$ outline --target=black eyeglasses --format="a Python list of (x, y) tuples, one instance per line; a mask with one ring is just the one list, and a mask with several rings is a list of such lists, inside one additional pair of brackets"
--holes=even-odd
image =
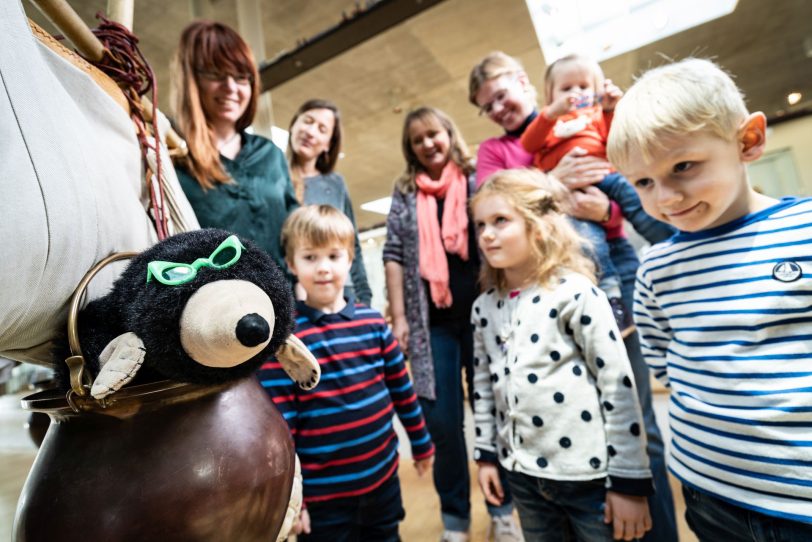
[(237, 85), (251, 85), (253, 82), (253, 77), (251, 74), (241, 73), (228, 73), (212, 71), (196, 70), (196, 73), (198, 77), (204, 80), (214, 82), (225, 82), (229, 76), (231, 77)]

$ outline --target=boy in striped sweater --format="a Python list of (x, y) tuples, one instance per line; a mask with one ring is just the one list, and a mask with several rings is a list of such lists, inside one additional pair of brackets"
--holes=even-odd
[(617, 106), (608, 144), (608, 157), (636, 188), (647, 213), (680, 229), (680, 234), (649, 249), (639, 267), (634, 312), (645, 357), (655, 375), (671, 388), (670, 421), (672, 435), (669, 468), (683, 483), (688, 523), (702, 541), (812, 540), (812, 348), (812, 308), (809, 301), (812, 290), (812, 200), (788, 197), (777, 201), (756, 191), (749, 185), (746, 164), (757, 160), (765, 149), (766, 121), (763, 113), (748, 113), (739, 89), (721, 69), (707, 60), (689, 59), (649, 71), (637, 81)]
[(393, 411), (397, 413), (409, 436), (416, 469), (421, 476), (432, 468), (434, 449), (401, 352), (383, 317), (372, 309), (344, 297), (344, 286), (353, 260), (355, 234), (353, 225), (343, 213), (328, 205), (300, 207), (287, 218), (282, 230), (282, 243), (288, 265), (307, 294), (306, 302), (298, 301), (295, 334), (318, 359), (322, 373), (320, 385), (306, 393), (298, 389), (276, 361), (264, 364), (260, 371), (260, 380), (289, 425), (301, 463), (305, 506), (298, 527), (301, 541), (398, 541), (398, 523), (404, 518), (398, 475), (398, 442), (393, 425)]

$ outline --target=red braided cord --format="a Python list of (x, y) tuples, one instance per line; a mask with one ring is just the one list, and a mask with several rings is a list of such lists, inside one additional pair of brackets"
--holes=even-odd
[[(158, 192), (156, 195), (155, 184), (147, 175), (146, 181), (149, 187), (153, 219), (159, 239), (162, 240), (168, 236), (168, 217), (166, 211), (163, 186), (160, 181), (162, 170), (158, 125), (157, 92), (154, 73), (138, 47), (138, 38), (124, 26), (105, 17), (99, 12), (96, 16), (101, 22), (93, 32), (105, 46), (105, 53), (101, 61), (92, 63), (116, 82), (124, 93), (130, 105), (131, 117), (135, 125), (145, 170), (149, 171), (147, 160), (147, 150), (152, 149), (156, 156), (156, 168), (155, 175), (158, 180)], [(146, 122), (144, 118), (139, 97), (151, 90), (152, 101), (152, 127), (155, 144), (150, 144), (147, 138)]]

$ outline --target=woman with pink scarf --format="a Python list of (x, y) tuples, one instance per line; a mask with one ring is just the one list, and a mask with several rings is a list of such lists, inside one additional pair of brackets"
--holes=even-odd
[[(464, 399), (461, 369), (466, 368), (466, 384), (471, 398), (473, 342), (470, 320), (471, 307), (479, 292), (477, 283), (479, 266), (474, 227), (467, 214), (467, 201), (475, 186), (475, 168), (466, 145), (452, 120), (438, 109), (423, 107), (410, 112), (405, 118), (402, 141), (406, 170), (396, 181), (387, 222), (387, 238), (383, 254), (390, 311), (393, 321), (393, 332), (403, 350), (410, 358), (415, 388), (435, 445), (434, 484), (440, 498), (444, 531), (442, 541), (469, 541), (470, 515), (470, 488), (467, 453), (463, 431)], [(503, 542), (522, 540), (513, 518), (511, 498), (507, 494), (501, 506), (486, 505), (492, 518), (492, 534), (495, 540)]]

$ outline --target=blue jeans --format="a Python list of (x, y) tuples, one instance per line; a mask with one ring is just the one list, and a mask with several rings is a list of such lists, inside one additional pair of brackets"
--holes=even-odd
[(706, 493), (684, 485), (683, 490), (686, 506), (685, 516), (688, 524), (701, 542), (731, 541), (752, 542), (809, 542), (812, 538), (812, 524), (803, 523), (767, 515), (739, 507), (716, 498)]
[[(664, 444), (655, 417), (652, 405), (649, 370), (642, 355), (638, 333), (634, 332), (624, 340), (634, 376), (647, 436), (647, 449), (655, 487), (655, 494), (648, 498), (653, 527), (641, 540), (648, 542), (677, 542), (676, 521), (671, 490), (667, 474)], [(635, 277), (639, 263), (635, 250), (625, 238), (610, 240), (610, 250), (621, 277), (622, 291), (622, 300), (627, 307), (632, 307)]]
[(644, 211), (638, 195), (629, 182), (620, 173), (610, 173), (596, 186), (612, 200), (617, 202), (625, 219), (629, 221), (636, 231), (651, 244), (657, 243), (669, 238), (677, 232), (675, 228), (652, 217)]
[(300, 534), (297, 538), (302, 542), (399, 542), (398, 526), (405, 516), (397, 473), (373, 491), (356, 497), (346, 497), (327, 501), (308, 504), (307, 508), (311, 519), (311, 535)]
[[(435, 445), (435, 458), (433, 470), (434, 485), (440, 499), (442, 519), (445, 530), (466, 531), (470, 528), (470, 479), (466, 444), (464, 434), (464, 400), (462, 376), (462, 367), (466, 368), (466, 376), (472, 375), (473, 345), (473, 335), (470, 323), (466, 321), (430, 326), (430, 341), (433, 357), (436, 392), (436, 400), (419, 398), (429, 432)], [(499, 508), (486, 503), (490, 516), (496, 516), (512, 514), (512, 504), (510, 494), (506, 492), (503, 504)], [(503, 478), (503, 486), (507, 485)]]
[(606, 238), (606, 231), (599, 223), (577, 219), (571, 217), (570, 221), (578, 233), (590, 243), (587, 252), (597, 266), (597, 276), (599, 288), (612, 298), (616, 296), (611, 292), (620, 290), (621, 282), (618, 271), (611, 257), (609, 243)]
[(613, 538), (612, 526), (603, 523), (606, 490), (604, 478), (588, 481), (559, 481), (540, 478), (517, 472), (508, 472), (507, 477), (518, 509), (521, 526), (525, 540), (529, 542), (570, 542), (575, 540), (589, 542), (611, 542)]

